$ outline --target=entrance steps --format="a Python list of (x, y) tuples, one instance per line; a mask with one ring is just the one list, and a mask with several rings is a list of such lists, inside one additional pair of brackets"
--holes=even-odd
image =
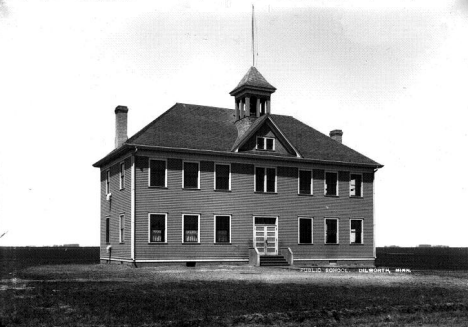
[(283, 256), (279, 255), (270, 255), (266, 256), (260, 256), (260, 266), (289, 266), (289, 264), (285, 258)]

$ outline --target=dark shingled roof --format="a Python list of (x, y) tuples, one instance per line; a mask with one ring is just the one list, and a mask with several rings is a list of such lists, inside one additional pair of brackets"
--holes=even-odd
[(273, 92), (277, 89), (269, 83), (256, 68), (252, 66), (245, 75), (234, 90), (230, 92), (231, 95), (235, 93), (239, 90), (244, 87), (251, 87), (258, 88), (267, 89), (272, 92)]
[[(151, 146), (185, 149), (190, 149), (227, 152), (231, 152), (239, 134), (235, 125), (235, 111), (231, 109), (177, 103), (171, 108), (125, 142), (121, 149), (126, 145)], [(380, 164), (323, 134), (290, 116), (278, 115), (270, 115), (280, 130), (305, 159), (329, 162), (345, 163), (378, 167), (383, 167)], [(99, 167), (118, 153), (120, 149), (116, 149), (94, 165)]]

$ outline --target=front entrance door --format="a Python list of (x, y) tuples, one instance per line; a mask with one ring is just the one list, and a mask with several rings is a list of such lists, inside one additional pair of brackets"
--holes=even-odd
[(261, 255), (278, 255), (278, 246), (277, 227), (276, 218), (264, 217), (254, 217), (254, 244), (257, 249)]

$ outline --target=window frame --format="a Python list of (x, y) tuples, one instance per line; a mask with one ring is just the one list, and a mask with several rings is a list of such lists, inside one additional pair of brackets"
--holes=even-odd
[[(182, 229), (181, 227), (182, 233), (182, 243), (185, 244), (199, 244), (201, 243), (201, 239), (200, 223), (200, 214), (196, 214), (184, 213), (186, 214), (182, 214)], [(185, 230), (184, 226), (185, 220), (185, 216), (197, 216), (198, 218), (198, 225), (197, 242), (186, 242), (185, 239)]]
[(121, 244), (125, 243), (125, 214), (120, 214), (119, 217), (119, 243)]
[[(272, 137), (261, 136), (257, 136), (256, 139), (255, 149), (257, 150), (266, 151), (276, 151), (276, 138)], [(271, 139), (273, 141), (273, 145), (272, 149), (267, 149), (267, 139)], [(258, 139), (261, 138), (263, 139), (263, 143), (264, 147), (263, 148), (259, 148), (258, 145)]]
[(106, 172), (106, 179), (105, 183), (107, 184), (105, 184), (106, 190), (106, 195), (110, 194), (110, 181), (111, 177), (110, 173), (110, 169), (107, 169)]
[[(160, 213), (150, 212), (152, 213), (148, 213), (148, 244), (167, 244), (167, 213)], [(164, 241), (159, 242), (155, 241), (151, 241), (151, 216), (153, 215), (157, 215), (164, 216)]]
[[(324, 244), (327, 245), (339, 245), (339, 218), (327, 217), (328, 218), (324, 218)], [(334, 243), (328, 243), (327, 240), (327, 220), (335, 220), (336, 222), (336, 242)]]
[[(324, 196), (337, 197), (339, 197), (339, 176), (338, 172), (332, 171), (325, 171), (324, 176)], [(327, 174), (335, 174), (336, 176), (336, 194), (327, 194)]]
[(119, 178), (119, 184), (120, 190), (126, 189), (125, 188), (125, 162), (121, 162), (119, 166), (120, 167)]
[[(214, 190), (217, 191), (231, 191), (231, 164), (229, 163), (215, 163), (214, 166)], [(222, 165), (230, 167), (229, 168), (228, 183), (228, 189), (218, 189), (217, 187), (216, 180), (217, 176), (216, 169), (217, 166), (224, 166)]]
[[(350, 173), (349, 186), (349, 196), (351, 197), (362, 198), (363, 196), (363, 185), (364, 187), (363, 180), (363, 174), (361, 173)], [(358, 195), (352, 195), (351, 192), (351, 185), (352, 177), (351, 176), (355, 175), (360, 176), (361, 179), (360, 192), (362, 194)]]
[[(183, 161), (182, 164), (182, 189), (193, 190), (198, 190), (201, 188), (200, 185), (200, 162), (198, 161)], [(197, 183), (197, 187), (185, 187), (185, 163), (194, 163), (198, 165), (198, 174)]]
[[(309, 245), (314, 244), (313, 234), (314, 228), (314, 219), (313, 217), (299, 216), (298, 217), (298, 238), (297, 240), (298, 244), (302, 244)], [(311, 242), (309, 243), (304, 243), (300, 242), (300, 220), (302, 219), (306, 219), (311, 220)]]
[[(362, 218), (350, 218), (349, 221), (349, 234), (350, 238), (349, 240), (351, 245), (363, 245), (364, 243), (364, 219)], [(359, 243), (353, 242), (351, 241), (352, 225), (351, 221), (361, 221), (361, 242)]]
[[(167, 159), (157, 158), (149, 158), (148, 163), (148, 187), (155, 188), (167, 188)], [(164, 175), (165, 173), (164, 180), (164, 184), (163, 186), (157, 185), (151, 185), (151, 161), (163, 161), (165, 165), (165, 166)]]
[[(231, 225), (232, 219), (232, 215), (230, 215), (224, 214), (226, 215), (221, 214), (218, 214), (214, 215), (214, 241), (213, 239), (214, 244), (231, 244), (232, 227)], [(228, 242), (218, 242), (217, 239), (217, 226), (216, 219), (218, 217), (228, 217), (229, 219), (229, 230), (228, 234), (229, 238)]]
[[(254, 164), (254, 192), (256, 193), (260, 193), (277, 194), (277, 167), (265, 166), (255, 166)], [(275, 171), (275, 185), (274, 190), (273, 192), (269, 191), (267, 191), (267, 169), (274, 169)], [(264, 170), (263, 190), (264, 191), (257, 191), (257, 168), (263, 168)]]
[[(313, 175), (313, 170), (302, 169), (298, 169), (298, 194), (301, 195), (313, 195), (313, 180), (314, 182)], [(307, 171), (311, 173), (310, 184), (310, 193), (301, 193), (300, 184), (300, 172), (302, 171)]]
[(105, 242), (106, 244), (110, 244), (110, 216), (106, 216), (105, 221)]

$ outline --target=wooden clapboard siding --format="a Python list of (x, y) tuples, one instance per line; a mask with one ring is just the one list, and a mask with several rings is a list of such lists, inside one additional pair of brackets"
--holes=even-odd
[[(137, 260), (247, 259), (253, 236), (253, 216), (267, 216), (278, 217), (278, 229), (279, 247), (290, 247), (298, 259), (368, 258), (373, 256), (373, 169), (360, 168), (292, 163), (288, 165), (283, 162), (259, 159), (240, 159), (234, 163), (227, 158), (204, 155), (185, 155), (174, 153), (155, 153), (141, 151), (136, 159), (136, 239), (135, 254)], [(254, 192), (254, 165), (277, 167), (277, 194), (260, 194)], [(148, 213), (167, 213), (167, 244), (148, 244)], [(149, 157), (154, 158), (167, 159), (167, 188), (148, 188), (148, 161)], [(200, 244), (182, 244), (182, 215), (184, 214), (200, 214)], [(200, 163), (200, 190), (187, 190), (182, 188), (182, 167), (184, 161), (196, 161)], [(214, 214), (223, 215), (231, 215), (231, 244), (227, 245), (214, 244)], [(223, 192), (214, 190), (214, 163), (231, 163), (231, 192)], [(299, 216), (313, 218), (313, 245), (298, 245), (298, 220)], [(339, 245), (324, 245), (324, 218), (339, 218)], [(349, 245), (349, 218), (360, 218), (364, 220), (364, 245)], [(298, 169), (308, 169), (313, 171), (313, 196), (298, 195)], [(338, 173), (339, 181), (339, 197), (324, 197), (324, 171), (334, 171)], [(349, 198), (349, 177), (349, 173), (363, 173), (363, 198)]]
[[(106, 250), (108, 245), (112, 245), (112, 258), (124, 258), (129, 259), (131, 255), (130, 253), (131, 235), (131, 201), (130, 197), (131, 193), (131, 157), (126, 158), (115, 162), (111, 165), (101, 169), (101, 229), (100, 256), (107, 259), (109, 255)], [(119, 243), (119, 217), (122, 213), (125, 217), (124, 243)], [(112, 194), (111, 201), (106, 201), (106, 172), (109, 168), (111, 173), (110, 184), (110, 193)], [(120, 190), (120, 163), (125, 162), (125, 185), (124, 189)], [(110, 216), (110, 243), (106, 243), (106, 218)]]

